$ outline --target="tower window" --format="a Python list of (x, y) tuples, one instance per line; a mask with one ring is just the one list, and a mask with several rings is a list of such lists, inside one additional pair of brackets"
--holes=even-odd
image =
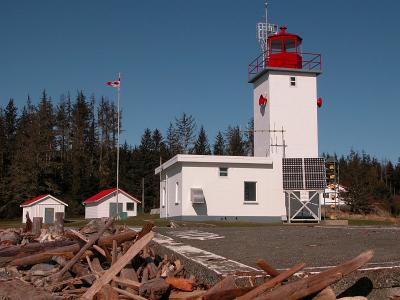
[(290, 77), (290, 86), (294, 86), (292, 87), (296, 86), (296, 77)]
[(225, 177), (228, 176), (228, 168), (222, 167), (220, 167), (219, 170), (219, 176)]
[(256, 182), (244, 182), (244, 201), (256, 201)]

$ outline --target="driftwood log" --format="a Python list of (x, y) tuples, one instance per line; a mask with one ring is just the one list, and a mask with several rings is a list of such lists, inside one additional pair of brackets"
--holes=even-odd
[(262, 300), (282, 299), (293, 300), (300, 299), (317, 292), (340, 280), (344, 276), (358, 269), (370, 260), (373, 256), (373, 250), (369, 250), (360, 254), (360, 255), (342, 264), (317, 274), (298, 280), (292, 282), (286, 285), (281, 286), (270, 292), (253, 299)]
[(53, 249), (38, 253), (19, 258), (16, 258), (12, 260), (7, 264), (10, 266), (15, 266), (32, 265), (49, 261), (51, 260), (53, 256), (70, 256), (79, 251), (80, 247), (81, 246), (77, 243), (71, 245), (57, 248), (53, 248)]
[(134, 240), (137, 235), (137, 232), (133, 230), (128, 230), (121, 233), (111, 235), (99, 238), (98, 242), (96, 243), (101, 247), (106, 246), (110, 246), (113, 244), (113, 240), (114, 240), (119, 244), (126, 241), (133, 240)]
[(94, 283), (84, 294), (81, 299), (91, 300), (102, 287), (103, 285), (107, 284), (132, 260), (134, 256), (135, 256), (151, 241), (154, 236), (154, 232), (150, 232), (144, 236), (139, 240), (136, 241), (120, 259), (119, 259), (97, 280)]
[(24, 256), (24, 255), (28, 255), (36, 253), (42, 251), (44, 251), (60, 247), (68, 246), (76, 243), (75, 241), (63, 240), (48, 242), (40, 243), (29, 243), (25, 245), (15, 245), (4, 248), (0, 250), (0, 267), (3, 260), (11, 259)]
[(275, 277), (279, 275), (281, 273), (274, 268), (269, 265), (265, 260), (261, 259), (259, 259), (256, 263), (258, 267), (259, 267), (269, 275), (272, 277)]
[(243, 295), (247, 293), (255, 287), (239, 287), (236, 285), (236, 281), (234, 276), (228, 276), (205, 292), (202, 299), (207, 300), (211, 300), (215, 299), (226, 300), (234, 299)]
[[(305, 263), (301, 263), (287, 270), (282, 272), (277, 276), (271, 279), (257, 287), (251, 290), (251, 291), (244, 295), (240, 297), (238, 297), (238, 300), (249, 300), (254, 298), (261, 294), (267, 290), (274, 287), (290, 277), (301, 270), (305, 267)], [(285, 298), (275, 298), (278, 299), (287, 299)]]

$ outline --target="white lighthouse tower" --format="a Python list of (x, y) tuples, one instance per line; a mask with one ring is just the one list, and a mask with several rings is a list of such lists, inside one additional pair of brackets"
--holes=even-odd
[(320, 209), (320, 197), (326, 185), (326, 175), (324, 159), (318, 157), (318, 142), (317, 107), (322, 105), (322, 100), (317, 98), (317, 77), (321, 72), (321, 55), (301, 52), (302, 38), (295, 34), (288, 33), (283, 25), (279, 31), (278, 26), (268, 23), (266, 14), (265, 23), (257, 23), (257, 36), (263, 52), (248, 67), (249, 81), (253, 86), (254, 126), (254, 156), (202, 155), (179, 154), (159, 166), (154, 172), (160, 176), (160, 217), (187, 220), (225, 220), (234, 221), (241, 220), (261, 222), (319, 222), (321, 218)]
[(317, 113), (318, 107), (322, 107), (322, 99), (317, 97), (317, 76), (321, 74), (321, 66), (322, 60), (320, 54), (302, 52), (302, 38), (296, 34), (288, 33), (286, 26), (281, 26), (279, 32), (276, 25), (269, 24), (266, 17), (265, 23), (257, 23), (257, 36), (263, 52), (249, 64), (248, 71), (249, 81), (253, 86), (254, 134), (254, 157), (266, 157), (272, 159), (275, 168), (281, 171), (275, 174), (280, 177), (283, 188), (287, 222), (304, 221), (320, 221), (320, 200), (322, 192), (326, 185), (324, 158), (318, 158), (318, 134)]
[(317, 77), (321, 72), (321, 54), (301, 53), (302, 38), (295, 34), (288, 33), (285, 26), (281, 26), (279, 32), (269, 35), (266, 42), (266, 51), (250, 63), (248, 71), (249, 77), (249, 82), (253, 84), (254, 126), (254, 156), (263, 157), (318, 157), (318, 150), (317, 105), (322, 105), (321, 99), (317, 100)]

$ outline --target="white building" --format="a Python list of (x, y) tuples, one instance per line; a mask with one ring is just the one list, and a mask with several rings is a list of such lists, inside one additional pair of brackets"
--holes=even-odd
[(154, 171), (160, 175), (160, 216), (188, 220), (226, 220), (277, 221), (282, 219), (291, 221), (320, 221), (320, 197), (326, 185), (324, 159), (318, 158), (318, 141), (317, 106), (322, 106), (322, 100), (317, 98), (317, 77), (321, 72), (321, 57), (318, 53), (309, 56), (300, 52), (302, 40), (298, 35), (287, 33), (285, 27), (281, 27), (281, 31), (268, 37), (268, 55), (262, 54), (249, 65), (249, 81), (253, 86), (254, 132), (254, 157), (178, 155), (163, 164)]
[(266, 221), (281, 221), (281, 215), (285, 215), (285, 205), (282, 190), (280, 184), (282, 180), (280, 166), (274, 164), (270, 158), (262, 157), (222, 156), (192, 155), (178, 155), (156, 169), (156, 174), (161, 173), (161, 182), (160, 186), (161, 192), (160, 217), (172, 217), (187, 220), (241, 220)]
[(324, 193), (321, 198), (321, 205), (331, 206), (333, 208), (337, 206), (344, 206), (348, 204), (344, 201), (344, 199), (341, 195), (342, 193), (346, 193), (347, 189), (341, 185), (331, 184), (324, 191)]
[(48, 195), (42, 195), (34, 198), (30, 200), (24, 202), (19, 206), (23, 208), (22, 217), (22, 222), (26, 224), (26, 214), (28, 213), (31, 220), (33, 220), (33, 217), (40, 217), (43, 219), (43, 223), (49, 224), (54, 223), (55, 217), (55, 213), (60, 212), (65, 213), (65, 207), (69, 205), (56, 198), (51, 195), (47, 194)]
[[(90, 219), (108, 217), (112, 217), (116, 215), (117, 211), (117, 188), (112, 188), (110, 189), (103, 190), (98, 193), (90, 197), (82, 202), (85, 207), (85, 219)], [(137, 215), (137, 203), (141, 202), (135, 197), (120, 189), (119, 188), (118, 199), (118, 211), (121, 216), (132, 217)]]

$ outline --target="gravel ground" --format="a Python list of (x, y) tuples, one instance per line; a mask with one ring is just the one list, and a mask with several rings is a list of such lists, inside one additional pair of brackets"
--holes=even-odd
[[(257, 259), (262, 258), (278, 269), (288, 268), (299, 262), (305, 262), (308, 267), (322, 267), (336, 265), (355, 256), (368, 249), (375, 249), (374, 259), (366, 267), (372, 267), (400, 265), (400, 227), (353, 227), (333, 228), (318, 226), (268, 226), (266, 227), (230, 227), (182, 228), (173, 229), (169, 228), (157, 228), (158, 232), (186, 244), (218, 254), (227, 258), (255, 267)], [(212, 233), (208, 239), (204, 232)], [(200, 236), (200, 239), (195, 236)]]

